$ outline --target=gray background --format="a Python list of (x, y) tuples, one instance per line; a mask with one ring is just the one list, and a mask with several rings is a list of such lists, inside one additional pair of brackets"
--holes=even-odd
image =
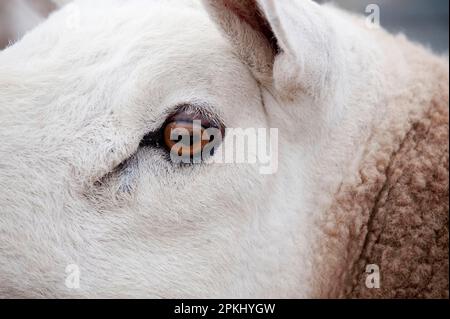
[[(368, 4), (374, 3), (379, 5), (381, 10), (381, 24), (394, 33), (401, 32), (405, 33), (410, 38), (430, 46), (437, 52), (448, 52), (449, 34), (448, 22), (449, 10), (449, 0), (334, 0), (337, 5), (361, 14), (365, 14), (365, 9)], [(4, 47), (8, 42), (12, 42), (16, 40), (25, 32), (31, 28), (50, 12), (54, 8), (49, 0), (0, 0), (0, 49)], [(315, 0), (319, 2), (327, 2), (327, 0)]]
[[(357, 12), (361, 14), (365, 14), (365, 10), (368, 4), (378, 4), (380, 8), (380, 12), (381, 24), (390, 31), (396, 33), (401, 32), (407, 35), (411, 39), (422, 43), (433, 48), (437, 52), (448, 52), (449, 46), (449, 0), (335, 0), (334, 2), (340, 7), (348, 9)], [(317, 2), (331, 2), (326, 0), (317, 0)]]

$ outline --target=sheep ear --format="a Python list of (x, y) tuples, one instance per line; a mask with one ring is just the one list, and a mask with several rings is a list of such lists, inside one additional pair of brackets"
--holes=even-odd
[(212, 19), (231, 42), (240, 58), (251, 67), (257, 78), (261, 80), (266, 79), (271, 76), (273, 66), (274, 58), (279, 49), (275, 36), (258, 1), (254, 0), (202, 0)]
[(202, 0), (211, 17), (231, 42), (241, 59), (248, 64), (257, 79), (264, 83), (271, 82), (281, 93), (291, 94), (283, 91), (306, 91), (317, 95), (317, 85), (323, 84), (328, 74), (329, 63), (333, 41), (332, 28), (321, 6), (310, 0), (291, 0), (287, 1), (273, 0)]

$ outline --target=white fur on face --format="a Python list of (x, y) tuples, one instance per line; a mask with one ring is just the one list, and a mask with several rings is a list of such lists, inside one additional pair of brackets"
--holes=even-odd
[[(274, 60), (273, 83), (266, 83), (236, 52), (236, 47), (221, 34), (197, 1), (104, 1), (77, 1), (66, 6), (18, 43), (0, 54), (0, 204), (2, 211), (0, 222), (0, 296), (62, 297), (309, 297), (314, 287), (312, 256), (317, 235), (314, 221), (323, 212), (346, 172), (354, 168), (358, 147), (371, 132), (364, 129), (371, 123), (381, 86), (376, 86), (380, 54), (355, 24), (338, 10), (307, 5), (302, 14), (310, 17), (311, 25), (288, 26), (295, 31), (308, 31), (302, 41), (312, 41), (313, 36), (324, 41), (307, 46), (292, 46), (293, 34), (279, 40), (285, 51)], [(159, 149), (138, 148), (142, 137), (160, 127), (175, 108), (184, 104), (197, 105), (215, 114), (230, 128), (280, 128), (280, 170), (276, 175), (261, 176), (255, 166), (206, 164), (193, 167), (176, 167), (167, 160)], [(81, 269), (80, 289), (70, 290), (64, 285), (66, 265), (77, 264)], [(289, 23), (289, 7), (283, 7), (278, 18)], [(119, 172), (115, 168), (128, 159), (127, 168)], [(286, 27), (280, 24), (274, 33), (282, 34)], [(315, 22), (327, 23), (314, 32)], [(264, 1), (264, 10), (270, 11), (270, 1)], [(345, 30), (328, 35), (327, 30)], [(353, 47), (356, 40), (362, 47)]]
[[(11, 88), (1, 93), (1, 136), (8, 139), (1, 148), (2, 257), (0, 263), (3, 295), (57, 295), (177, 297), (186, 296), (228, 296), (264, 293), (262, 284), (255, 279), (266, 266), (260, 259), (266, 257), (261, 248), (253, 252), (252, 241), (259, 243), (264, 231), (254, 234), (270, 191), (270, 181), (259, 175), (257, 169), (249, 166), (202, 166), (191, 168), (176, 168), (164, 158), (159, 150), (138, 150), (140, 139), (148, 132), (157, 129), (176, 106), (187, 103), (207, 105), (230, 127), (267, 127), (259, 88), (244, 65), (231, 53), (231, 49), (214, 28), (203, 11), (187, 4), (175, 8), (157, 3), (137, 2), (130, 4), (96, 4), (86, 1), (67, 7), (53, 16), (43, 25), (1, 55), (1, 86)], [(93, 185), (120, 163), (134, 155), (135, 159), (126, 179), (112, 180), (100, 188)], [(64, 286), (65, 266), (78, 263), (82, 272), (80, 291), (70, 292)], [(71, 14), (79, 14), (80, 26), (66, 25)], [(106, 16), (115, 22), (113, 26), (102, 20)], [(246, 282), (235, 279), (248, 275)], [(120, 189), (132, 187), (131, 193)]]

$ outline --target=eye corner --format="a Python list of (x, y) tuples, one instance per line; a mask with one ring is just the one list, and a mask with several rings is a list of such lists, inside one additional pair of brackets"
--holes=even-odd
[(152, 147), (158, 148), (162, 147), (163, 138), (163, 134), (160, 128), (159, 130), (152, 132), (146, 134), (141, 140), (139, 144), (139, 148)]

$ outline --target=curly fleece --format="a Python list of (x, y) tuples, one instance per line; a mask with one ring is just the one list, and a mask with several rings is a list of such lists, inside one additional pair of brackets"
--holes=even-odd
[[(336, 195), (326, 220), (321, 220), (319, 226), (325, 235), (318, 249), (329, 257), (322, 261), (318, 269), (322, 276), (317, 293), (318, 297), (363, 298), (449, 298), (448, 232), (449, 214), (449, 124), (448, 63), (443, 59), (432, 57), (430, 53), (406, 43), (400, 36), (397, 41), (405, 43), (402, 57), (413, 71), (406, 73), (408, 78), (403, 81), (386, 81), (390, 94), (387, 105), (393, 117), (386, 118), (375, 124), (374, 132), (367, 144), (357, 177), (344, 182)], [(366, 286), (366, 266), (376, 264), (380, 270), (380, 288), (371, 289)]]
[[(448, 298), (448, 247), (449, 235), (448, 231), (449, 149), (448, 97), (438, 97), (432, 101), (432, 106), (427, 116), (414, 123), (388, 169), (386, 182), (378, 198), (377, 203), (370, 217), (367, 237), (359, 260), (355, 266), (352, 282), (347, 292), (349, 297), (369, 298)], [(366, 278), (365, 267), (369, 264), (380, 265), (381, 283), (380, 289), (368, 289), (365, 285)]]

